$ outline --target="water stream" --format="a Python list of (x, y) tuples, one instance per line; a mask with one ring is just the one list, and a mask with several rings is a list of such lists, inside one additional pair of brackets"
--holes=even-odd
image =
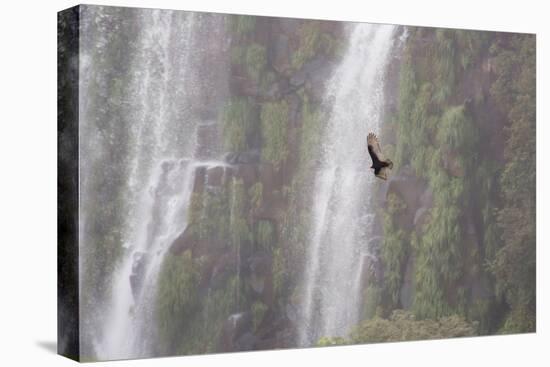
[[(185, 229), (197, 173), (211, 167), (228, 166), (223, 160), (218, 117), (229, 95), (228, 88), (230, 55), (226, 29), (227, 16), (164, 10), (139, 11), (117, 8), (94, 7), (82, 16), (85, 32), (82, 40), (80, 109), (83, 127), (80, 132), (81, 218), (80, 227), (82, 316), (83, 354), (97, 360), (149, 357), (159, 355), (159, 338), (155, 324), (155, 303), (158, 275), (165, 255), (174, 241)], [(350, 27), (348, 50), (330, 78), (323, 104), (330, 111), (322, 145), (322, 162), (316, 173), (306, 266), (304, 270), (298, 328), (300, 346), (311, 346), (322, 336), (344, 336), (359, 319), (362, 299), (362, 273), (374, 214), (368, 199), (375, 182), (365, 144), (368, 131), (380, 132), (383, 106), (384, 75), (393, 43), (395, 26), (358, 24)], [(120, 247), (114, 267), (94, 271), (93, 267), (108, 262), (94, 256), (109, 256), (111, 250), (99, 242), (105, 229), (112, 230), (103, 242)], [(240, 239), (235, 242), (235, 273), (239, 281), (247, 264), (241, 253)], [(227, 320), (237, 323), (247, 307), (240, 302), (243, 293), (239, 282), (235, 297), (236, 313)], [(233, 184), (230, 194), (230, 227), (234, 228), (236, 204)], [(113, 213), (112, 218), (121, 220), (110, 224), (107, 219), (94, 217), (94, 213)], [(204, 324), (207, 329), (211, 291), (208, 287)], [(111, 211), (98, 210), (97, 205), (113, 205)], [(107, 289), (99, 289), (100, 280), (105, 281)]]
[(315, 178), (313, 218), (310, 228), (307, 261), (303, 282), (304, 293), (301, 302), (301, 323), (299, 327), (299, 345), (304, 346), (312, 345), (322, 336), (345, 336), (352, 325), (356, 324), (360, 316), (361, 292), (361, 272), (365, 256), (369, 254), (368, 241), (372, 229), (373, 209), (369, 205), (369, 196), (375, 183), (372, 171), (368, 169), (370, 161), (366, 148), (366, 136), (371, 131), (379, 133), (384, 101), (384, 75), (393, 43), (395, 27), (390, 25), (356, 24), (351, 32), (347, 53), (329, 81), (324, 103), (330, 106), (329, 122), (324, 137), (322, 149), (322, 162)]
[[(200, 141), (200, 129), (214, 131), (218, 128), (216, 119), (227, 89), (227, 40), (225, 36), (225, 17), (218, 15), (162, 10), (124, 14), (124, 19), (112, 8), (97, 7), (91, 9), (89, 31), (86, 35), (95, 41), (92, 51), (83, 50), (83, 91), (90, 95), (83, 95), (81, 106), (85, 129), (81, 131), (81, 155), (94, 164), (82, 165), (82, 210), (84, 214), (95, 202), (87, 200), (87, 190), (106, 178), (94, 171), (112, 162), (121, 166), (124, 171), (119, 184), (125, 219), (120, 229), (123, 254), (112, 275), (108, 299), (97, 302), (85, 318), (88, 322), (82, 331), (95, 340), (91, 351), (85, 350), (85, 355), (94, 355), (99, 359), (120, 359), (153, 356), (158, 342), (154, 326), (154, 307), (156, 280), (165, 254), (176, 237), (185, 229), (188, 209), (197, 168), (223, 165), (216, 134), (208, 141)], [(98, 133), (92, 121), (86, 121), (88, 102), (102, 93), (101, 87), (109, 82), (98, 83), (99, 78), (108, 74), (97, 61), (88, 67), (86, 58), (101, 58), (108, 46), (112, 55), (112, 41), (102, 39), (104, 32), (100, 26), (116, 29), (124, 26), (129, 16), (137, 32), (126, 35), (128, 43), (120, 46), (128, 61), (127, 65), (112, 65), (105, 61), (106, 67), (123, 69), (124, 80), (119, 91), (120, 99), (114, 108), (128, 125), (120, 135), (104, 136)], [(85, 254), (81, 273), (86, 277), (94, 260)], [(86, 228), (82, 228), (81, 244), (85, 252), (88, 240)], [(98, 149), (105, 151), (114, 150), (117, 156), (103, 156), (97, 153)], [(116, 141), (127, 149), (120, 153), (116, 151)], [(114, 93), (111, 88), (107, 93), (111, 98)], [(94, 89), (94, 82), (100, 85)], [(110, 122), (116, 124), (116, 117)]]

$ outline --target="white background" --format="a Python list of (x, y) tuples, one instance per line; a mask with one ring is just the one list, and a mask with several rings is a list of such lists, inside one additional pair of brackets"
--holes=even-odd
[[(0, 26), (0, 102), (0, 366), (30, 365), (51, 366), (73, 365), (71, 361), (55, 354), (56, 328), (56, 11), (78, 4), (72, 1), (11, 1), (2, 3)], [(222, 0), (174, 1), (95, 1), (96, 4), (136, 6), (251, 14), (437, 26), (537, 33), (537, 182), (538, 213), (537, 217), (538, 259), (538, 332), (530, 335), (488, 337), (426, 342), (413, 342), (330, 348), (230, 354), (105, 363), (100, 365), (131, 366), (273, 366), (278, 365), (359, 366), (396, 365), (449, 366), (482, 365), (515, 366), (550, 365), (548, 278), (550, 259), (544, 245), (548, 242), (548, 218), (545, 209), (548, 205), (548, 164), (543, 163), (548, 157), (548, 107), (542, 102), (549, 102), (548, 79), (550, 36), (545, 1), (445, 1), (394, 0), (309, 2), (273, 0), (268, 1)]]

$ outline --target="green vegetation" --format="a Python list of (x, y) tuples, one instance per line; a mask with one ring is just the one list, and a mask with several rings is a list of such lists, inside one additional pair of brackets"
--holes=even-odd
[[(196, 307), (191, 317), (187, 317), (183, 318), (184, 315), (174, 313), (168, 314), (167, 320), (174, 324), (168, 329), (176, 331), (170, 337), (164, 353), (190, 354), (203, 353), (211, 353), (219, 350), (219, 342), (224, 324), (229, 316), (237, 311), (238, 302), (237, 297), (240, 284), (238, 277), (232, 276), (226, 280), (221, 287), (213, 289), (209, 289), (205, 295), (198, 296), (195, 302), (201, 307)], [(160, 334), (163, 338), (168, 337), (165, 329), (159, 329)]]
[(358, 326), (351, 334), (350, 343), (372, 343), (398, 341), (435, 339), (472, 336), (476, 335), (476, 326), (469, 323), (459, 316), (455, 315), (440, 318), (435, 320), (431, 319), (419, 320), (412, 314), (408, 312), (396, 309), (388, 319), (376, 317), (370, 320), (365, 321)]
[(341, 337), (321, 337), (318, 341), (316, 345), (317, 346), (321, 347), (332, 346), (349, 344), (349, 342), (345, 339)]
[[(384, 216), (384, 242), (382, 257), (385, 269), (383, 306), (386, 314), (396, 307), (402, 279), (403, 263), (411, 252), (415, 255), (413, 312), (417, 319), (429, 321), (456, 314), (475, 322), (479, 333), (533, 331), (535, 326), (535, 115), (535, 73), (534, 36), (503, 37), (493, 34), (465, 31), (415, 29), (409, 38), (403, 59), (399, 83), (399, 106), (397, 115), (390, 117), (395, 133), (396, 168), (410, 165), (416, 175), (424, 180), (434, 197), (425, 226), (410, 233), (399, 227), (400, 206), (395, 197), (389, 196)], [(462, 85), (485, 66), (490, 43), (493, 69), (497, 76), (490, 93), (466, 90)], [(497, 112), (490, 110), (489, 98), (493, 98), (509, 122), (504, 152), (498, 150), (498, 145), (489, 143), (495, 139), (495, 126), (491, 124)], [(486, 298), (473, 297), (468, 281), (480, 283), (493, 294)], [(500, 170), (499, 155), (506, 161), (504, 169)], [(425, 53), (417, 48), (426, 48)]]
[(272, 267), (273, 279), (273, 288), (275, 296), (279, 303), (283, 303), (284, 299), (282, 296), (282, 292), (284, 284), (288, 279), (288, 271), (286, 267), (285, 258), (283, 255), (283, 251), (281, 247), (273, 249), (273, 263)]
[[(398, 113), (389, 117), (390, 147), (395, 158), (395, 171), (408, 165), (432, 196), (422, 225), (404, 229), (403, 218), (413, 211), (397, 193), (390, 191), (381, 219), (384, 233), (381, 255), (383, 277), (382, 281), (368, 280), (364, 290), (363, 321), (345, 338), (321, 338), (317, 345), (326, 345), (438, 338), (534, 330), (534, 79), (534, 48), (529, 37), (499, 39), (494, 35), (465, 31), (412, 29), (403, 58), (399, 80)], [(252, 315), (253, 332), (263, 332), (267, 314), (279, 312), (300, 293), (297, 284), (305, 257), (311, 202), (301, 193), (310, 187), (319, 159), (319, 149), (326, 117), (305, 87), (281, 97), (267, 92), (280, 76), (269, 63), (267, 56), (272, 51), (252, 31), (263, 25), (244, 17), (233, 20), (230, 26), (234, 36), (231, 47), (232, 63), (239, 75), (254, 85), (231, 98), (224, 109), (223, 148), (234, 153), (260, 148), (262, 164), (272, 164), (281, 183), (273, 187), (258, 179), (254, 182), (231, 178), (219, 191), (194, 193), (188, 220), (199, 239), (204, 240), (210, 251), (238, 256), (238, 266), (229, 261), (227, 274), (210, 289), (197, 296), (200, 310), (186, 297), (196, 291), (193, 287), (209, 258), (194, 257), (187, 252), (177, 258), (179, 266), (167, 262), (163, 267), (163, 281), (172, 282), (171, 274), (179, 274), (181, 295), (167, 295), (162, 316), (167, 321), (194, 308), (196, 317), (190, 318), (185, 325), (164, 323), (163, 335), (177, 339), (173, 347), (183, 353), (215, 350), (214, 342), (221, 334), (221, 327), (231, 313), (245, 311)], [(302, 22), (290, 59), (293, 72), (321, 54), (333, 54), (340, 48), (337, 39), (322, 31), (319, 21)], [(270, 257), (272, 283), (265, 286), (273, 292), (273, 302), (253, 291), (244, 271), (247, 257), (257, 252)], [(493, 99), (509, 126), (503, 152), (492, 142), (495, 132)], [(410, 311), (401, 311), (400, 294), (411, 257), (414, 261), (412, 281), (413, 298)], [(489, 95), (487, 86), (475, 91), (478, 74), (485, 68), (489, 56), (493, 58), (496, 78)], [(264, 204), (282, 199), (283, 213), (264, 213)], [(298, 115), (290, 122), (290, 110), (298, 96)]]
[(536, 281), (536, 258), (535, 215), (536, 211), (535, 192), (536, 178), (535, 141), (536, 117), (535, 113), (536, 89), (535, 72), (536, 66), (535, 37), (526, 35), (513, 37), (509, 42), (495, 43), (491, 53), (495, 56), (497, 79), (490, 90), (509, 120), (506, 144), (504, 151), (506, 163), (500, 179), (503, 204), (498, 213), (498, 224), (502, 232), (502, 245), (496, 252), (490, 264), (491, 270), (495, 276), (497, 293), (504, 296), (511, 310), (503, 326), (502, 332), (519, 332), (534, 331), (536, 322), (535, 303)]
[(247, 15), (234, 15), (230, 17), (230, 32), (234, 35), (238, 36), (242, 36), (246, 35), (250, 33), (255, 29), (256, 21), (256, 17)]
[[(381, 254), (384, 265), (385, 263), (384, 284), (385, 288), (388, 294), (388, 301), (392, 308), (398, 307), (399, 293), (401, 286), (403, 276), (402, 271), (408, 250), (407, 249), (408, 245), (404, 231), (399, 228), (396, 222), (396, 217), (406, 208), (406, 204), (395, 194), (388, 195), (388, 209), (384, 216), (384, 241)], [(371, 313), (375, 310), (370, 310)]]
[(308, 21), (303, 23), (300, 32), (300, 45), (298, 49), (292, 56), (291, 64), (293, 68), (297, 70), (301, 68), (305, 62), (312, 58), (317, 52), (320, 45), (320, 21)]
[(266, 313), (268, 310), (268, 306), (267, 306), (263, 303), (259, 301), (257, 301), (252, 304), (251, 308), (252, 314), (253, 326), (254, 330), (257, 330)]
[[(166, 352), (176, 351), (181, 354), (216, 352), (224, 323), (229, 315), (240, 310), (238, 306), (243, 304), (246, 294), (239, 275), (240, 269), (235, 265), (230, 274), (217, 281), (214, 285), (210, 284), (208, 292), (198, 293), (197, 286), (205, 264), (215, 258), (217, 253), (238, 257), (243, 248), (251, 243), (253, 236), (246, 219), (249, 199), (242, 180), (232, 179), (220, 191), (211, 193), (206, 191), (193, 194), (188, 215), (188, 220), (195, 235), (209, 245), (209, 253), (199, 258), (194, 257), (190, 249), (179, 256), (167, 255), (159, 276), (159, 292), (157, 296), (157, 317), (159, 321), (159, 333), (166, 342)], [(256, 309), (257, 318), (260, 313), (261, 309)]]
[[(468, 262), (470, 249), (476, 245), (467, 243), (464, 231), (468, 216), (474, 208), (470, 207), (472, 189), (478, 185), (477, 179), (484, 176), (477, 173), (479, 159), (484, 150), (479, 140), (479, 131), (473, 117), (463, 104), (455, 105), (458, 78), (464, 70), (456, 58), (462, 51), (459, 46), (465, 37), (451, 30), (437, 30), (431, 36), (426, 31), (413, 34), (409, 46), (414, 48), (416, 38), (431, 37), (428, 56), (419, 60), (407, 48), (401, 72), (400, 87), (399, 114), (397, 118), (396, 150), (398, 167), (409, 163), (416, 175), (426, 180), (433, 193), (433, 205), (430, 209), (428, 222), (419, 234), (409, 235), (409, 241), (415, 254), (415, 291), (413, 308), (416, 316), (423, 318), (436, 318), (462, 311), (466, 317), (467, 294), (460, 284), (463, 275), (479, 271), (480, 260)], [(403, 266), (403, 257), (407, 256), (406, 247), (398, 245), (406, 234), (394, 226), (385, 225), (385, 254), (384, 263), (388, 267), (390, 280), (386, 287), (394, 307), (401, 280), (400, 273)], [(394, 216), (390, 202), (387, 215)]]
[(367, 320), (372, 318), (376, 316), (381, 316), (382, 310), (380, 306), (382, 302), (382, 291), (380, 287), (374, 284), (369, 284), (366, 288), (363, 296), (365, 301), (363, 312), (363, 318)]
[(250, 205), (252, 210), (254, 211), (258, 210), (261, 206), (263, 201), (263, 184), (259, 181), (252, 185), (248, 191), (248, 194), (250, 198)]
[[(243, 181), (241, 180), (233, 180), (230, 191), (229, 224), (229, 235), (232, 245), (239, 248), (243, 245), (252, 241), (252, 233), (249, 227), (246, 216), (248, 199), (247, 199)], [(225, 216), (227, 217), (227, 212)]]
[(278, 168), (284, 163), (289, 154), (288, 147), (288, 129), (289, 109), (287, 101), (283, 100), (279, 102), (267, 102), (262, 105), (260, 114), (262, 135), (262, 159), (273, 164)]
[(476, 336), (476, 325), (469, 323), (462, 317), (455, 315), (434, 319), (430, 319), (418, 320), (412, 313), (401, 310), (394, 310), (389, 318), (376, 317), (364, 321), (357, 327), (353, 330), (348, 338), (335, 337), (337, 338), (324, 337), (319, 339), (317, 346), (327, 346), (349, 344), (356, 344), (423, 340), (474, 336)]
[(166, 256), (159, 275), (157, 302), (156, 310), (157, 314), (158, 326), (160, 330), (163, 344), (172, 346), (179, 338), (186, 321), (191, 318), (199, 306), (197, 294), (197, 289), (200, 278), (200, 274), (198, 270), (198, 264), (194, 262), (190, 250), (184, 252), (181, 256)]
[(311, 20), (307, 21), (304, 21), (300, 28), (298, 36), (299, 43), (298, 47), (291, 56), (291, 68), (294, 70), (298, 70), (306, 63), (315, 57), (321, 54), (327, 57), (337, 57), (341, 55), (345, 47), (345, 42), (335, 38), (332, 34), (324, 32), (321, 28), (321, 21), (315, 20)]
[(247, 76), (256, 83), (259, 83), (263, 78), (267, 60), (266, 51), (266, 47), (257, 43), (251, 43), (247, 45), (236, 45), (231, 48), (231, 60), (232, 64), (243, 66)]
[(324, 120), (317, 108), (310, 100), (310, 98), (306, 92), (302, 88), (298, 93), (302, 100), (302, 122), (300, 131), (299, 160), (300, 171), (305, 172), (306, 174), (310, 173), (313, 168), (319, 154), (319, 148), (324, 128)]
[(276, 241), (276, 230), (272, 222), (268, 220), (258, 220), (256, 227), (256, 235), (255, 242), (259, 249), (271, 250), (274, 245), (275, 245)]
[(266, 49), (264, 46), (254, 43), (246, 48), (245, 62), (248, 75), (255, 81), (259, 81), (262, 73), (266, 65)]
[[(405, 228), (402, 218), (412, 211), (397, 193), (390, 191), (381, 218), (384, 233), (380, 256), (383, 266), (383, 279), (369, 279), (363, 290), (365, 297), (361, 321), (347, 337), (321, 337), (318, 346), (467, 336), (498, 332), (534, 331), (535, 327), (535, 193), (534, 38), (525, 36), (504, 37), (468, 31), (413, 29), (407, 43), (399, 77), (398, 113), (389, 117), (390, 146), (383, 151), (396, 158), (394, 172), (408, 165), (432, 196), (422, 227)], [(267, 92), (281, 77), (267, 59), (273, 50), (253, 32), (264, 24), (252, 17), (233, 17), (229, 26), (232, 37), (231, 59), (237, 77), (245, 80), (246, 88), (236, 87), (223, 112), (223, 139), (225, 151), (241, 152), (259, 148), (262, 162), (254, 168), (256, 177), (264, 166), (274, 165), (278, 183), (266, 183), (260, 178), (244, 181), (235, 170), (222, 186), (193, 193), (187, 221), (201, 249), (167, 255), (160, 272), (157, 305), (160, 337), (167, 343), (167, 353), (198, 353), (218, 351), (223, 326), (233, 312), (248, 312), (252, 317), (252, 332), (262, 336), (271, 319), (302, 295), (297, 284), (303, 269), (313, 200), (302, 192), (310, 189), (319, 158), (326, 117), (306, 86), (281, 97)], [(334, 55), (342, 48), (339, 40), (322, 30), (320, 21), (304, 21), (289, 46), (292, 73), (320, 55)], [(266, 292), (251, 288), (250, 257), (260, 254), (272, 270), (264, 279)], [(473, 83), (491, 56), (496, 76), (490, 94), (463, 83)], [(406, 269), (413, 259), (413, 302), (409, 311), (399, 310)], [(502, 124), (508, 125), (504, 151), (488, 143)], [(93, 212), (113, 220), (118, 198), (112, 204)], [(105, 232), (105, 247), (123, 241), (117, 232)], [(266, 214), (265, 204), (277, 201), (284, 210)], [(120, 98), (120, 82), (109, 84), (115, 102)], [(494, 124), (493, 99), (504, 118)]]
[(223, 115), (224, 127), (223, 132), (225, 149), (231, 152), (237, 152), (247, 150), (249, 147), (249, 142), (254, 130), (254, 113), (252, 103), (247, 97), (233, 97), (225, 107)]

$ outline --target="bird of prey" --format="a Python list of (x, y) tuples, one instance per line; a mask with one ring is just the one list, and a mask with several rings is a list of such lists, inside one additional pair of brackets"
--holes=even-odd
[(385, 159), (382, 154), (377, 136), (373, 132), (369, 133), (367, 138), (368, 150), (370, 156), (372, 160), (372, 164), (370, 168), (375, 170), (374, 171), (375, 176), (381, 179), (386, 180), (387, 178), (388, 170), (392, 169), (394, 163), (389, 159)]

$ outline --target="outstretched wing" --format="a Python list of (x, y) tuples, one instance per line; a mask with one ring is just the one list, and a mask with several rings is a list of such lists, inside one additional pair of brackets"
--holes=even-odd
[(374, 172), (375, 176), (386, 181), (388, 176), (389, 172), (393, 167), (393, 162), (390, 160), (385, 158), (382, 153), (377, 136), (373, 133), (369, 133), (367, 137), (368, 150), (372, 160), (373, 164), (370, 168), (374, 168)]
[(383, 167), (375, 171), (375, 176), (384, 180), (387, 180), (388, 174), (388, 170), (391, 168), (389, 167)]
[(377, 136), (373, 133), (369, 133), (367, 137), (368, 150), (370, 155), (373, 162), (374, 163), (378, 161), (384, 161), (384, 158), (382, 154)]

